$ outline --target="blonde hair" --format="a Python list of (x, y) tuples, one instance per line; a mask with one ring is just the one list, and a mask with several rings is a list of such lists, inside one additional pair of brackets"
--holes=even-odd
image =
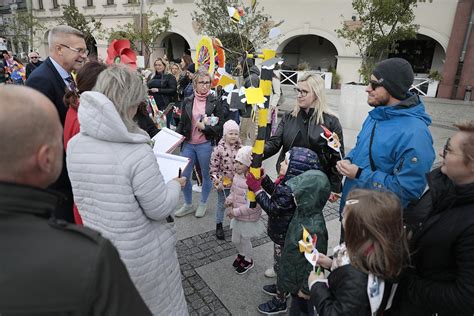
[(137, 125), (133, 120), (134, 115), (130, 116), (128, 111), (132, 106), (137, 106), (146, 99), (147, 91), (141, 79), (137, 73), (132, 71), (126, 66), (118, 64), (113, 64), (99, 74), (96, 84), (92, 90), (103, 94), (112, 101), (126, 127), (129, 132), (136, 133), (140, 130)]
[[(165, 61), (165, 59), (161, 57), (160, 57), (156, 59), (153, 64), (153, 67), (155, 67), (156, 62), (159, 61), (163, 64), (165, 69), (164, 69), (163, 73), (167, 73), (168, 71), (168, 69), (169, 65), (167, 61)], [(156, 70), (155, 68), (155, 73), (157, 73)]]
[[(298, 83), (301, 82), (307, 82), (310, 89), (312, 90), (316, 97), (315, 101), (311, 104), (311, 108), (315, 109), (310, 119), (317, 124), (324, 124), (324, 120), (323, 113), (330, 114), (336, 116), (332, 111), (330, 111), (326, 102), (325, 85), (324, 81), (319, 74), (310, 72), (304, 74), (298, 79)], [(297, 103), (292, 110), (291, 115), (296, 118), (300, 110), (300, 108)]]
[[(409, 257), (408, 247), (403, 223), (402, 214), (403, 210), (399, 199), (392, 192), (383, 192), (361, 189), (354, 189), (348, 194), (347, 201), (352, 201), (352, 203), (347, 203), (344, 209), (344, 219), (345, 241), (352, 264), (360, 270), (366, 273), (371, 273), (384, 279), (393, 278), (399, 275), (403, 268), (407, 266)], [(373, 245), (373, 249), (366, 253), (361, 255), (360, 250), (369, 240)]]

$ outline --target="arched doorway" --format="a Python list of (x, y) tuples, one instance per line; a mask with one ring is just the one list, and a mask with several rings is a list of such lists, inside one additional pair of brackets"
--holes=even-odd
[(303, 68), (322, 71), (327, 71), (332, 68), (332, 69), (336, 68), (337, 61), (336, 56), (338, 53), (336, 48), (330, 41), (323, 37), (316, 35), (304, 35), (291, 38), (281, 51), (282, 56), (284, 60), (283, 68), (290, 70), (303, 70)]
[(388, 58), (395, 57), (403, 58), (410, 62), (416, 74), (429, 74), (431, 70), (441, 72), (446, 56), (445, 50), (443, 48), (437, 41), (430, 37), (418, 33), (415, 39), (398, 42), (397, 52), (395, 53), (389, 54)]
[(164, 37), (161, 41), (160, 45), (163, 49), (164, 53), (170, 61), (179, 59), (185, 54), (190, 55), (190, 46), (184, 37), (177, 33), (170, 33)]

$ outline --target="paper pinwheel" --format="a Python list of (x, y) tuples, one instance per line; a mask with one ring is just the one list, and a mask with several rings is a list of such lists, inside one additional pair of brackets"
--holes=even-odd
[(107, 52), (106, 64), (123, 64), (128, 66), (135, 70), (137, 67), (137, 56), (134, 50), (131, 49), (130, 45), (130, 41), (125, 39), (120, 40), (113, 40), (108, 47)]
[(319, 258), (319, 253), (316, 247), (317, 240), (317, 236), (318, 235), (314, 234), (311, 236), (304, 226), (303, 227), (303, 233), (302, 240), (299, 241), (299, 251), (303, 253), (308, 261), (312, 264), (314, 269), (316, 268), (317, 262)]
[(341, 160), (343, 159), (341, 152), (341, 146), (338, 135), (334, 132), (332, 132), (324, 126), (322, 124), (321, 126), (323, 130), (323, 133), (319, 134), (327, 141), (327, 145), (334, 150), (339, 153)]

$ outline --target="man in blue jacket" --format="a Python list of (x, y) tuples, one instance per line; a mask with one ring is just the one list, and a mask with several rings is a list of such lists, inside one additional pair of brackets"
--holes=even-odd
[(355, 187), (362, 188), (387, 190), (396, 194), (401, 200), (403, 207), (407, 207), (410, 202), (418, 200), (426, 187), (426, 175), (430, 170), (435, 156), (431, 134), (428, 127), (432, 120), (425, 111), (424, 105), (418, 96), (410, 93), (409, 89), (414, 79), (414, 74), (411, 66), (406, 60), (399, 58), (390, 58), (379, 63), (375, 67), (366, 90), (368, 94), (368, 104), (374, 108), (368, 115), (357, 138), (356, 146), (345, 158), (337, 163), (337, 168), (342, 175), (346, 176), (342, 194), (340, 211), (342, 212), (348, 192)]

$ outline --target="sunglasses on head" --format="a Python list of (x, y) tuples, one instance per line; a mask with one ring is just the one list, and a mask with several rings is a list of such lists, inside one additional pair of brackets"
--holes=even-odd
[(378, 88), (378, 87), (382, 87), (384, 85), (380, 82), (375, 80), (369, 80), (369, 85), (370, 85), (372, 90), (374, 90)]

